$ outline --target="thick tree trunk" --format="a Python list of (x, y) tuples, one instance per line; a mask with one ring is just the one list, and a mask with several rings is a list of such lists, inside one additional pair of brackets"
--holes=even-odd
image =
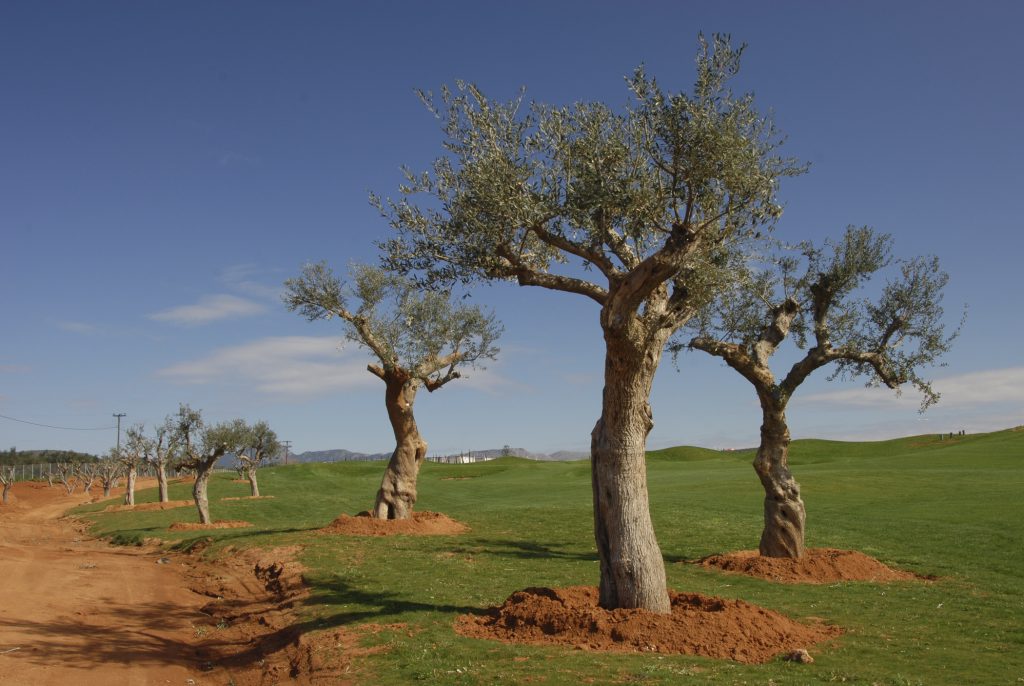
[(103, 484), (103, 495), (105, 498), (110, 496), (113, 487), (113, 483), (109, 482)]
[(196, 478), (193, 487), (193, 495), (198, 512), (199, 518), (201, 524), (211, 524), (211, 520), (209, 512), (209, 502), (207, 492), (207, 488), (210, 475), (210, 470), (197, 470)]
[(167, 477), (165, 464), (161, 462), (156, 465), (156, 474), (158, 482), (159, 496), (159, 502), (164, 503), (169, 502)]
[(372, 516), (381, 519), (410, 519), (417, 497), (417, 480), (419, 468), (426, 455), (427, 445), (420, 435), (413, 414), (413, 406), (419, 382), (401, 373), (388, 372), (386, 380), (386, 406), (396, 440), (396, 447), (390, 460), (377, 495)]
[(805, 518), (805, 507), (800, 495), (800, 487), (789, 471), (788, 460), (790, 437), (785, 416), (785, 404), (774, 399), (768, 394), (760, 392), (764, 423), (761, 428), (761, 442), (753, 464), (765, 490), (764, 511), (764, 527), (759, 547), (761, 556), (797, 559), (804, 554)]
[(135, 494), (134, 494), (137, 475), (137, 471), (135, 466), (130, 466), (127, 472), (126, 489), (124, 504), (131, 506), (134, 506), (135, 502)]
[(649, 395), (664, 343), (664, 337), (640, 343), (632, 341), (624, 335), (611, 332), (605, 327), (606, 358), (602, 413), (592, 433), (592, 477), (595, 535), (600, 561), (600, 605), (605, 608), (640, 608), (666, 614), (670, 609), (663, 558), (656, 539), (650, 515), (646, 476), (646, 438), (653, 426)]
[(256, 469), (250, 467), (247, 471), (247, 477), (250, 484), (251, 492), (251, 497), (258, 497), (260, 494), (257, 480)]
[(2, 501), (5, 505), (8, 503), (9, 492), (11, 487), (11, 483), (7, 482), (3, 483), (2, 497)]

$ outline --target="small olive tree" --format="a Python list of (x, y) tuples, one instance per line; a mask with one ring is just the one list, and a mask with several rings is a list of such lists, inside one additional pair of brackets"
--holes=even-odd
[(257, 477), (257, 470), (280, 453), (281, 445), (276, 434), (265, 421), (257, 421), (254, 425), (244, 427), (245, 440), (236, 455), (241, 471), (250, 483), (251, 496), (256, 497), (260, 495)]
[(78, 483), (74, 463), (66, 462), (59, 462), (54, 465), (58, 479), (64, 487), (67, 495), (72, 495)]
[(135, 490), (139, 467), (146, 463), (153, 450), (152, 439), (146, 436), (143, 424), (139, 423), (127, 429), (126, 434), (126, 440), (119, 457), (126, 480), (125, 504), (131, 506), (135, 505)]
[(110, 497), (112, 489), (116, 487), (124, 469), (122, 454), (115, 448), (111, 448), (107, 456), (99, 460), (96, 464), (96, 475), (102, 487), (104, 497)]
[(2, 501), (4, 504), (8, 504), (9, 492), (16, 479), (16, 467), (13, 465), (0, 465), (0, 484), (2, 484)]
[(600, 604), (606, 608), (642, 608), (666, 614), (670, 609), (664, 565), (651, 520), (646, 479), (646, 438), (653, 426), (649, 395), (667, 341), (714, 289), (730, 256), (773, 225), (783, 210), (775, 198), (781, 178), (801, 173), (803, 166), (775, 154), (781, 140), (770, 118), (756, 109), (751, 95), (734, 96), (726, 82), (738, 72), (743, 48), (733, 48), (727, 37), (717, 36), (710, 42), (700, 39), (693, 92), (667, 92), (640, 68), (626, 82), (632, 97), (621, 112), (596, 101), (564, 107), (491, 100), (473, 85), (458, 82), (456, 90), (443, 89), (439, 102), (424, 93), (424, 100), (443, 124), (445, 153), (426, 174), (407, 173), (400, 200), (373, 199), (399, 235), (384, 245), (387, 266), (400, 272), (420, 274), (424, 284), (502, 280), (578, 295), (595, 305), (606, 349), (601, 414), (590, 436), (595, 539), (600, 561)]
[[(851, 226), (839, 242), (826, 241), (821, 248), (805, 242), (798, 247), (802, 257), (776, 256), (760, 268), (751, 269), (691, 322), (689, 340), (673, 342), (672, 350), (697, 349), (718, 357), (752, 384), (762, 409), (761, 441), (753, 464), (764, 489), (764, 527), (759, 546), (760, 554), (769, 557), (799, 558), (804, 551), (806, 509), (788, 464), (790, 434), (785, 411), (797, 388), (818, 368), (835, 365), (830, 379), (865, 377), (869, 386), (884, 385), (895, 390), (908, 383), (922, 393), (922, 411), (939, 399), (921, 373), (923, 368), (934, 364), (950, 347), (958, 332), (947, 336), (943, 322), (942, 293), (948, 279), (935, 258), (918, 258), (893, 262), (890, 236)], [(788, 338), (804, 353), (779, 379), (770, 367), (771, 358)], [(895, 271), (875, 299), (868, 299), (862, 291), (869, 280), (889, 267)]]
[(74, 467), (74, 473), (79, 482), (82, 486), (85, 494), (90, 494), (91, 489), (99, 475), (97, 462), (89, 461), (78, 462)]
[[(410, 517), (417, 498), (416, 482), (420, 465), (426, 456), (427, 446), (418, 429), (413, 413), (413, 406), (417, 392), (422, 385), (431, 393), (460, 376), (459, 367), (476, 365), (480, 360), (494, 358), (498, 351), (494, 344), (501, 331), (493, 316), (485, 314), (479, 307), (452, 303), (447, 292), (421, 291), (412, 280), (374, 267), (359, 265), (352, 266), (353, 288), (349, 295), (327, 265), (322, 263), (306, 265), (301, 276), (287, 281), (284, 299), (289, 309), (298, 311), (310, 321), (339, 317), (345, 324), (346, 337), (369, 350), (379, 362), (366, 368), (385, 383), (385, 405), (397, 443), (376, 498), (373, 516), (384, 519), (402, 519)], [(348, 304), (349, 296), (358, 301), (354, 310)]]
[(193, 410), (188, 404), (182, 404), (176, 414), (169, 417), (169, 422), (174, 428), (173, 442), (180, 447), (177, 463), (178, 467), (194, 471), (193, 497), (197, 508), (200, 524), (211, 524), (207, 491), (209, 479), (214, 466), (218, 460), (226, 454), (239, 452), (246, 439), (244, 421), (240, 426), (238, 420), (207, 426), (203, 419), (199, 410)]

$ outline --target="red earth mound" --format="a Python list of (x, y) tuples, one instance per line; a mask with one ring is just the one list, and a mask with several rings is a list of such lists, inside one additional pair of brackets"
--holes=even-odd
[(222, 529), (243, 528), (253, 526), (249, 522), (234, 520), (225, 520), (221, 521), (215, 521), (209, 524), (205, 524), (194, 522), (178, 522), (173, 524), (168, 528), (171, 530), (194, 530), (217, 529)]
[(440, 513), (423, 511), (413, 513), (412, 518), (400, 520), (388, 520), (372, 518), (368, 512), (362, 512), (354, 516), (343, 514), (321, 530), (327, 533), (344, 535), (367, 536), (409, 535), (416, 536), (461, 534), (469, 530), (467, 526)]
[(626, 652), (680, 653), (747, 663), (764, 663), (781, 654), (803, 649), (842, 634), (840, 627), (819, 624), (803, 625), (778, 613), (742, 601), (671, 592), (671, 614), (661, 615), (642, 610), (606, 610), (598, 606), (598, 590), (593, 587), (578, 586), (558, 589), (532, 588), (513, 593), (501, 607), (491, 609), (484, 615), (463, 615), (456, 620), (456, 632), (466, 636), (520, 643), (565, 645), (580, 649)]
[(905, 571), (892, 569), (874, 558), (856, 551), (826, 548), (806, 549), (804, 556), (797, 560), (763, 557), (756, 551), (740, 551), (707, 557), (696, 562), (704, 567), (752, 576), (783, 583), (800, 583), (821, 584), (845, 581), (865, 581), (884, 582), (927, 578)]

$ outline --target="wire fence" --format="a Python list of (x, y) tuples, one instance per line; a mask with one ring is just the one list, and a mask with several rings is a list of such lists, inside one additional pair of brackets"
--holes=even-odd
[[(42, 481), (51, 480), (55, 482), (59, 481), (58, 464), (66, 463), (36, 463), (32, 464), (0, 465), (2, 469), (14, 468), (14, 481)], [(145, 462), (136, 469), (138, 478), (151, 477), (156, 478), (156, 466)], [(169, 467), (165, 470), (168, 478), (177, 478), (186, 474), (185, 470), (179, 470)]]

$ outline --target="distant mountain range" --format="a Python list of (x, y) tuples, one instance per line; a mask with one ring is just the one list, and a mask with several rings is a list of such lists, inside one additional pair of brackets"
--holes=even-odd
[[(500, 449), (477, 450), (469, 451), (473, 457), (485, 459), (493, 459), (504, 456), (510, 456), (542, 461), (568, 461), (585, 459), (589, 457), (589, 452), (573, 451), (560, 451), (550, 454), (530, 452), (520, 448), (498, 448)], [(355, 452), (344, 449), (334, 449), (330, 450), (309, 451), (289, 455), (289, 463), (386, 460), (391, 457), (391, 452), (370, 454)], [(449, 457), (429, 453), (428, 460), (437, 457)]]

